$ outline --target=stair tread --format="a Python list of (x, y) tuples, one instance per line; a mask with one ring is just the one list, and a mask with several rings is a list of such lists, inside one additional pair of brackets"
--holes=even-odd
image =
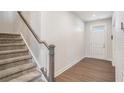
[(22, 52), (28, 51), (28, 49), (16, 49), (14, 50), (10, 50), (0, 51), (0, 55), (3, 54), (13, 53)]
[(36, 79), (31, 82), (44, 82), (41, 78), (40, 79)]
[(5, 46), (21, 46), (26, 44), (24, 43), (9, 43), (7, 44), (0, 44), (0, 47)]
[(40, 72), (36, 70), (36, 71), (31, 72), (27, 74), (21, 76), (11, 80), (8, 82), (25, 82), (30, 81), (41, 76), (41, 73)]
[(36, 64), (32, 63), (25, 63), (27, 64), (23, 64), (18, 66), (13, 67), (3, 70), (0, 71), (0, 78), (4, 78), (5, 77), (19, 72), (24, 71), (31, 68), (36, 67)]
[(0, 35), (11, 35), (14, 36), (12, 35), (16, 36), (20, 36), (20, 34), (12, 33), (0, 33)]
[(29, 55), (24, 55), (26, 56), (21, 56), (12, 58), (4, 59), (0, 60), (0, 65), (6, 64), (9, 63), (15, 62), (23, 60), (30, 59), (33, 57)]
[(24, 40), (21, 38), (0, 38), (0, 40), (10, 40), (8, 41), (13, 40)]

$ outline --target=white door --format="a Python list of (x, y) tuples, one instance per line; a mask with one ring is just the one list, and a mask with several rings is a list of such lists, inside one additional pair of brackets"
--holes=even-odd
[(105, 35), (105, 25), (95, 25), (97, 26), (93, 26), (91, 27), (90, 36), (90, 51), (91, 57), (102, 59), (105, 59), (106, 54), (106, 50)]

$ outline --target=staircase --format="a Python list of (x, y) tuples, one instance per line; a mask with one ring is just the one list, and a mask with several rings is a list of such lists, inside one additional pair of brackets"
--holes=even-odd
[(41, 75), (42, 75), (40, 71), (38, 69), (36, 63), (35, 64), (32, 60), (32, 57), (29, 52), (29, 51), (20, 35), (21, 34), (12, 34), (4, 33), (0, 33), (0, 82), (42, 82)]

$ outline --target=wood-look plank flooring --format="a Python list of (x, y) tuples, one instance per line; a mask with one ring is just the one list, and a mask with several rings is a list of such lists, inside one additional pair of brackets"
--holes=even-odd
[(56, 82), (114, 82), (115, 80), (115, 70), (110, 61), (103, 60), (91, 58), (85, 58), (78, 63), (69, 69), (64, 72), (60, 75), (56, 77)]

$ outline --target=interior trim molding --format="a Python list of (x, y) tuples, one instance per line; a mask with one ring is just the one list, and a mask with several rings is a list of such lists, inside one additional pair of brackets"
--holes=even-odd
[(67, 70), (79, 62), (86, 57), (82, 57), (80, 58), (76, 61), (75, 61), (68, 65), (59, 70), (55, 72), (55, 77), (59, 76), (61, 74), (65, 71)]
[(92, 58), (101, 59), (102, 60), (113, 61), (112, 58), (99, 58), (91, 56), (86, 56), (84, 57)]
[(27, 43), (22, 33), (20, 31), (21, 36), (23, 39), (25, 43), (31, 54), (33, 58), (34, 59), (31, 59), (35, 61), (32, 61), (36, 63), (38, 67), (37, 68), (42, 74), (41, 79), (42, 77), (43, 81), (47, 82), (47, 79), (46, 81), (45, 77), (40, 69), (40, 65), (39, 65), (37, 60), (34, 55)]

